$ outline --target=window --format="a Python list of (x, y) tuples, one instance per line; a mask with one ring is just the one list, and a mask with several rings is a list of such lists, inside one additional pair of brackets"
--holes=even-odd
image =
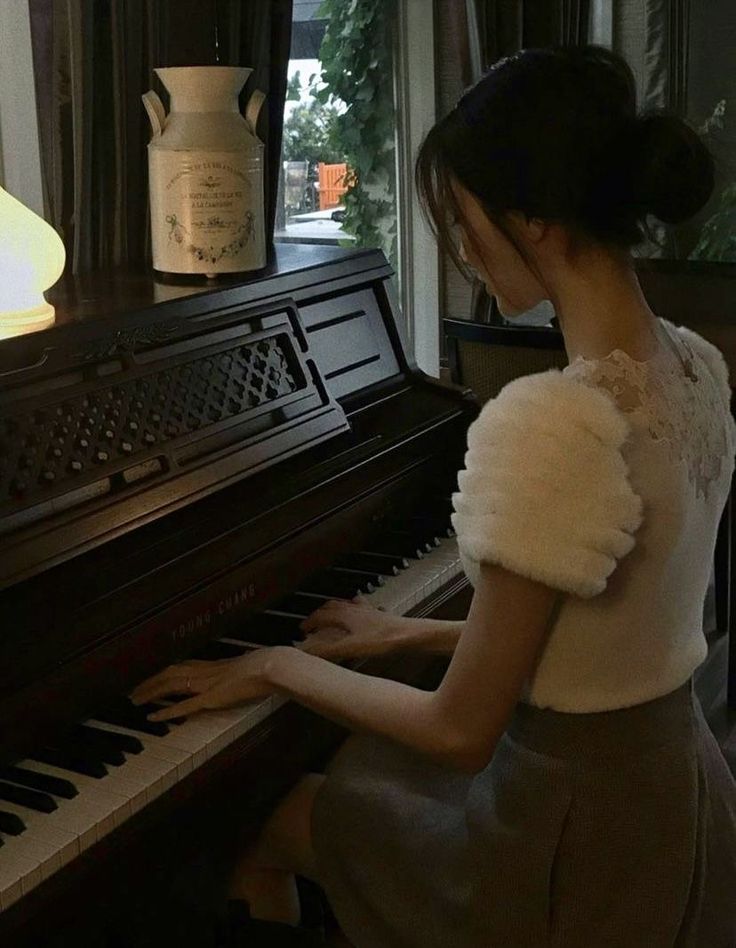
[(326, 243), (358, 247), (379, 247), (396, 270), (395, 290), (400, 302), (408, 354), (428, 373), (439, 377), (439, 289), (437, 248), (420, 214), (413, 183), (413, 163), (419, 143), (435, 120), (435, 87), (432, 19), (415, 4), (397, 4), (392, 0), (294, 0), (292, 43), (284, 127), (279, 204), (277, 208), (275, 240)]
[(381, 248), (392, 263), (397, 265), (396, 130), (394, 92), (394, 58), (391, 43), (396, 5), (386, 0), (324, 0), (294, 0), (289, 82), (284, 118), (281, 186), (275, 239)]
[(0, 3), (0, 184), (16, 198), (42, 216), (44, 212), (42, 192), (38, 129), (36, 115), (29, 12), (28, 3)]
[[(338, 150), (297, 154), (296, 146), (283, 156), (289, 161), (301, 161), (282, 180), (280, 207), (276, 218), (276, 240), (326, 240), (353, 246), (380, 246), (396, 270), (395, 293), (399, 296), (407, 354), (427, 373), (439, 377), (439, 271), (437, 247), (419, 211), (413, 184), (413, 164), (419, 143), (435, 121), (434, 21), (424, 4), (370, 0), (293, 0), (293, 47), (289, 72), (292, 97), (286, 104), (286, 123), (300, 104), (308, 107), (322, 87), (322, 72), (327, 63), (323, 43), (328, 22), (350, 14), (354, 19), (353, 42), (362, 48), (370, 29), (364, 19), (378, 11), (391, 18), (388, 41), (379, 43), (377, 65), (373, 68), (375, 85), (389, 107), (374, 110), (367, 82), (355, 85), (355, 97), (382, 122), (384, 170), (370, 183), (362, 212), (363, 224), (353, 227), (348, 219), (349, 201), (342, 169), (323, 169), (325, 184), (320, 201), (319, 158), (325, 166), (346, 164), (360, 178), (364, 152), (374, 150), (377, 131), (374, 126), (372, 139), (362, 140), (358, 121), (341, 142), (332, 126), (322, 137), (337, 143)], [(23, 202), (43, 216), (42, 182), (37, 122), (28, 118), (36, 116), (28, 4), (0, 2), (0, 181)], [(346, 112), (350, 95), (329, 97), (329, 89), (322, 110), (329, 125)], [(2, 160), (2, 142), (6, 144), (5, 167)], [(370, 219), (370, 210), (382, 212)]]

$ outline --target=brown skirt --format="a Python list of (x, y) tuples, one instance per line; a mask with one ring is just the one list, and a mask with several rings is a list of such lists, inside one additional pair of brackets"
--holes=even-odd
[(590, 714), (568, 714), (519, 704), (487, 768), (473, 776), (454, 773), (388, 740), (366, 736), (351, 736), (331, 762), (313, 809), (312, 834), (322, 883), (338, 921), (356, 948), (713, 948), (736, 948), (736, 784), (688, 682), (672, 693), (633, 708)]

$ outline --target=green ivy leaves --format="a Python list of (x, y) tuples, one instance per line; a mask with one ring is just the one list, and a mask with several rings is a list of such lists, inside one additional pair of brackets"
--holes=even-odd
[(719, 208), (703, 226), (698, 243), (689, 256), (689, 260), (726, 261), (736, 260), (736, 182), (726, 187), (722, 193)]
[(355, 173), (354, 181), (344, 197), (345, 213), (343, 229), (357, 239), (350, 246), (382, 248), (397, 270), (395, 137), (393, 38), (396, 30), (396, 3), (390, 0), (323, 0), (316, 16), (329, 21), (320, 51), (323, 88), (316, 93), (318, 100), (325, 105), (332, 95), (342, 100), (348, 107), (335, 118), (335, 136), (341, 143), (345, 160)]

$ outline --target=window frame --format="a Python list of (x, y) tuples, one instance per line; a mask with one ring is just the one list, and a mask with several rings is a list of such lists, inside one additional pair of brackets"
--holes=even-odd
[(401, 306), (409, 355), (424, 372), (436, 378), (440, 377), (439, 308), (440, 292), (440, 255), (435, 239), (422, 214), (414, 184), (414, 165), (419, 145), (436, 120), (437, 110), (435, 39), (435, 21), (420, 4), (404, 0), (398, 4), (399, 18), (396, 55), (397, 153), (397, 200), (399, 244), (399, 258), (401, 270)]

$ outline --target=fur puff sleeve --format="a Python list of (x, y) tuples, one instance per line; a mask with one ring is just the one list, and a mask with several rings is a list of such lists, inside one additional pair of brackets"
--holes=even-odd
[(513, 380), (493, 399), (489, 400), (468, 430), (465, 468), (458, 473), (458, 492), (454, 493), (452, 523), (457, 535), (461, 559), (471, 582), (477, 582), (477, 562), (492, 562), (547, 585), (588, 598), (602, 592), (618, 561), (636, 544), (633, 535), (642, 523), (642, 500), (631, 488), (621, 449), (630, 432), (630, 422), (606, 393), (568, 378), (558, 368)]

